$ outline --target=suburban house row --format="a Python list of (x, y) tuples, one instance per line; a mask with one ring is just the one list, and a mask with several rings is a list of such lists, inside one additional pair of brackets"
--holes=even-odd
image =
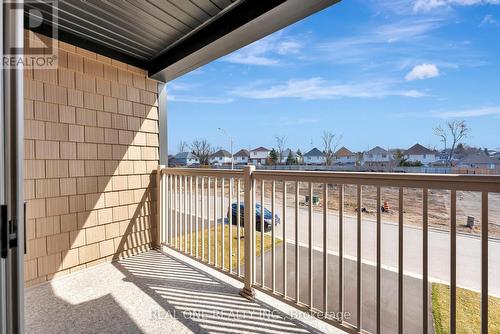
[[(343, 146), (333, 154), (332, 164), (342, 166), (364, 166), (370, 168), (393, 167), (403, 160), (409, 165), (416, 164), (423, 166), (445, 165), (447, 152), (434, 150), (417, 143), (408, 149), (400, 152), (401, 157), (396, 159), (394, 150), (387, 150), (379, 146), (364, 152), (354, 152)], [(209, 156), (208, 163), (214, 166), (230, 165), (233, 161), (234, 165), (260, 165), (278, 164), (325, 165), (327, 158), (324, 152), (315, 147), (302, 155), (299, 151), (287, 149), (278, 155), (275, 163), (270, 159), (272, 150), (261, 146), (251, 150), (242, 149), (232, 155), (227, 150), (221, 149)], [(477, 168), (496, 169), (500, 168), (500, 160), (486, 153), (476, 152), (457, 159), (453, 158), (453, 166), (465, 168)], [(170, 158), (171, 166), (195, 166), (200, 165), (200, 159), (194, 154), (190, 152), (182, 152)]]

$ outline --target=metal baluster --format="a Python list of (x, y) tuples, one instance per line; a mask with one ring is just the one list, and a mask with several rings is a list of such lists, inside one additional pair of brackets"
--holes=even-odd
[(174, 230), (175, 242), (175, 248), (178, 249), (179, 247), (179, 233), (178, 229), (179, 221), (179, 212), (178, 207), (179, 203), (178, 198), (179, 194), (178, 187), (179, 182), (178, 177), (176, 174), (174, 177), (175, 184), (174, 187), (174, 195), (175, 219), (174, 226), (175, 232)]
[(232, 209), (232, 201), (234, 186), (233, 188), (234, 179), (230, 177), (229, 182), (229, 196), (228, 203), (229, 201), (228, 212), (229, 236), (229, 272), (233, 274), (233, 263), (232, 259), (233, 255), (233, 241), (232, 243), (233, 238), (232, 217), (233, 212)]
[(423, 192), (423, 254), (423, 285), (422, 289), (423, 305), (423, 334), (427, 334), (428, 332), (428, 276), (428, 189), (424, 187)]
[(263, 288), (265, 285), (265, 264), (264, 243), (264, 223), (263, 218), (265, 210), (265, 202), (264, 204), (265, 196), (265, 182), (262, 178), (261, 183), (261, 200), (260, 219), (261, 251), (261, 283)]
[(283, 291), (283, 295), (286, 299), (287, 295), (287, 273), (288, 275), (287, 268), (287, 253), (286, 230), (286, 210), (287, 196), (286, 185), (287, 187), (286, 181), (283, 181), (283, 194), (282, 213), (282, 217), (283, 241)]
[(325, 316), (327, 315), (328, 307), (327, 303), (328, 289), (327, 280), (328, 282), (328, 254), (327, 243), (328, 235), (327, 226), (328, 218), (327, 220), (328, 210), (328, 184), (324, 184), (323, 195), (323, 255), (323, 289), (324, 287), (323, 296), (323, 311)]
[(241, 206), (240, 199), (240, 194), (241, 190), (240, 185), (240, 180), (238, 177), (237, 182), (237, 206), (236, 210), (237, 214), (237, 263), (237, 274), (240, 278), (241, 274), (241, 230), (240, 232), (241, 219), (240, 204)]
[(214, 245), (213, 249), (214, 253), (214, 266), (217, 267), (218, 259), (218, 231), (217, 210), (217, 187), (218, 181), (217, 183), (217, 178), (214, 178), (214, 203), (213, 201), (214, 208), (213, 206), (214, 211), (213, 215), (214, 221)]
[(172, 242), (173, 234), (173, 229), (174, 221), (173, 223), (174, 215), (174, 204), (173, 206), (174, 200), (173, 186), (174, 180), (174, 176), (170, 174), (169, 193), (169, 200), (170, 206), (169, 215), (169, 245), (172, 246), (173, 240)]
[(255, 210), (256, 202), (256, 180), (252, 178), (252, 187), (251, 191), (252, 205), (252, 212), (251, 216), (252, 220), (251, 222), (252, 226), (252, 232), (253, 230), (252, 237), (252, 281), (254, 285), (256, 282), (256, 258), (257, 254), (256, 249), (256, 209)]
[(456, 334), (456, 190), (451, 190), (450, 222), (450, 230), (451, 234), (450, 239), (450, 334)]
[(211, 261), (211, 246), (210, 248), (211, 240), (211, 232), (210, 234), (211, 226), (211, 221), (210, 223), (211, 217), (210, 203), (211, 191), (211, 178), (209, 177), (207, 182), (207, 222), (208, 226), (207, 230), (207, 234), (208, 244), (207, 242), (208, 261), (206, 262), (210, 263)]
[(163, 196), (162, 204), (164, 204), (165, 220), (165, 224), (164, 231), (165, 235), (164, 244), (168, 246), (169, 234), (169, 198), (170, 194), (169, 191), (169, 186), (170, 182), (168, 173), (167, 175), (165, 169), (165, 181), (166, 179), (165, 185), (164, 198)]
[[(271, 231), (272, 237), (272, 290), (274, 294), (276, 291), (276, 248), (275, 243), (276, 245), (275, 224), (275, 197), (276, 187), (274, 179), (272, 182), (272, 192), (271, 205), (272, 217), (271, 221), (272, 225)], [(264, 211), (262, 214), (262, 218), (266, 217), (265, 216)]]
[(225, 270), (225, 232), (224, 211), (224, 200), (225, 184), (225, 180), (223, 177), (221, 180), (221, 215), (220, 213), (221, 219), (221, 246), (222, 244), (221, 251), (221, 265), (223, 270)]
[(488, 214), (489, 209), (488, 192), (483, 191), (481, 195), (481, 206), (482, 204), (481, 213), (481, 334), (488, 334), (488, 286), (489, 282), (488, 271), (489, 262), (488, 241)]
[(295, 183), (295, 284), (296, 302), (299, 303), (299, 183), (297, 180)]
[(193, 178), (191, 175), (189, 178), (189, 213), (188, 211), (189, 217), (189, 240), (190, 256), (193, 256)]
[(403, 334), (403, 281), (404, 277), (403, 272), (403, 251), (404, 215), (404, 190), (401, 186), (399, 189), (399, 211), (398, 234), (398, 332)]
[(357, 276), (357, 328), (359, 332), (361, 330), (362, 318), (362, 309), (361, 305), (362, 295), (362, 256), (361, 252), (362, 234), (362, 186), (358, 184), (357, 189), (357, 205), (358, 209), (357, 216), (357, 270), (356, 268)]
[(376, 255), (377, 259), (376, 278), (376, 333), (379, 334), (381, 331), (381, 190), (380, 186), (377, 186), (376, 193), (376, 222), (377, 226), (376, 237)]
[(184, 239), (183, 232), (184, 221), (183, 208), (184, 199), (183, 190), (183, 185), (184, 181), (183, 180), (183, 176), (179, 176), (179, 231), (179, 248), (181, 252), (183, 249), (183, 243)]
[(188, 252), (187, 243), (188, 237), (187, 239), (188, 233), (188, 209), (187, 211), (188, 205), (188, 188), (187, 186), (188, 182), (188, 178), (186, 175), (184, 178), (184, 208), (183, 206), (184, 212), (184, 252)]
[(195, 176), (195, 257), (199, 259), (199, 237), (198, 233), (199, 227), (199, 188), (198, 190), (199, 185), (198, 180), (198, 176)]
[(343, 223), (344, 201), (344, 184), (338, 185), (339, 189), (339, 197), (338, 201), (339, 209), (339, 252), (338, 267), (339, 265), (338, 272), (338, 281), (339, 285), (338, 292), (339, 302), (338, 300), (340, 319), (337, 320), (341, 323), (343, 322), (344, 303), (343, 294), (344, 285), (343, 284), (343, 263), (344, 259), (343, 250), (344, 252), (343, 245)]
[(205, 212), (204, 208), (205, 204), (205, 193), (204, 189), (205, 179), (204, 177), (201, 177), (201, 226), (201, 257), (203, 262), (205, 259), (205, 216), (204, 218)]
[(312, 258), (313, 254), (312, 241), (312, 231), (313, 209), (313, 184), (309, 181), (309, 197), (308, 224), (309, 232), (308, 230), (309, 238), (308, 246), (309, 264), (308, 274), (309, 278), (309, 300), (310, 304), (309, 307), (312, 312), (313, 306), (313, 267)]

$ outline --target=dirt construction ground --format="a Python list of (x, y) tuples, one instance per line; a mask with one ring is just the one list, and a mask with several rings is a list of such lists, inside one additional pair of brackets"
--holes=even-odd
[[(481, 192), (457, 191), (457, 231), (462, 233), (479, 234), (481, 229)], [(428, 219), (430, 227), (449, 231), (450, 225), (450, 190), (436, 190), (430, 189), (428, 195)], [(404, 223), (417, 226), (422, 226), (423, 216), (422, 199), (422, 189), (404, 188)], [(381, 188), (381, 207), (386, 201), (390, 211), (382, 213), (382, 221), (398, 223), (399, 211), (399, 188)], [(500, 238), (500, 193), (489, 193), (489, 238)], [(376, 219), (376, 187), (370, 186), (361, 186), (362, 200), (363, 215), (363, 219)], [(346, 215), (353, 216), (357, 215), (357, 186), (348, 185), (344, 187), (344, 211)], [(338, 187), (334, 185), (328, 185), (328, 211), (338, 211), (339, 206), (338, 195)], [(315, 210), (322, 210), (325, 202), (323, 198), (323, 184), (315, 184), (313, 188), (313, 195), (319, 197), (319, 203), (315, 206)], [(287, 205), (295, 205), (295, 184), (287, 184)], [(299, 184), (299, 203), (306, 206), (305, 197), (308, 193), (308, 184)], [(265, 186), (266, 206), (270, 206), (272, 191), (272, 183), (267, 181)], [(282, 200), (282, 183), (276, 182), (275, 198), (279, 204)], [(470, 228), (466, 226), (468, 216), (474, 217), (474, 227)], [(260, 183), (256, 190), (256, 196), (258, 203), (260, 200)]]

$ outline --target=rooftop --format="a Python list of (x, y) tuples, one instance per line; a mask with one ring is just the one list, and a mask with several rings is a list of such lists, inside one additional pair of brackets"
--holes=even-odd
[(472, 154), (465, 157), (459, 161), (459, 164), (496, 164), (500, 165), (500, 160), (490, 157), (483, 153), (480, 153), (476, 154)]
[(226, 150), (222, 150), (224, 149), (220, 150), (216, 152), (209, 156), (212, 158), (215, 157), (224, 157), (231, 158), (231, 154)]
[(372, 149), (368, 151), (364, 152), (367, 154), (389, 154), (389, 152), (388, 151), (384, 149), (379, 146), (377, 146)]
[(242, 149), (240, 150), (234, 154), (234, 157), (249, 157), (249, 151), (245, 149)]
[(175, 155), (175, 159), (197, 159), (198, 157), (192, 153), (190, 152), (182, 152)]
[(354, 155), (354, 153), (346, 148), (347, 147), (342, 147), (334, 154), (337, 156), (341, 156), (339, 157), (346, 156), (350, 156)]
[(266, 148), (261, 146), (262, 147), (258, 147), (250, 151), (251, 152), (266, 152), (270, 151), (270, 150)]
[(437, 152), (429, 149), (417, 143), (407, 150), (404, 153), (408, 155), (416, 155), (433, 154), (437, 154)]

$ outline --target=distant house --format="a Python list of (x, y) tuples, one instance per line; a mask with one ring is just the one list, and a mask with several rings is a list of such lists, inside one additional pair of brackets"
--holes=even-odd
[(170, 155), (169, 153), (168, 158), (168, 166), (170, 166), (171, 167), (176, 165), (175, 157), (174, 155)]
[(403, 153), (406, 160), (410, 162), (415, 162), (419, 161), (424, 165), (432, 164), (439, 160), (440, 157), (438, 152), (434, 150), (431, 150), (417, 143)]
[(292, 151), (291, 149), (287, 149), (283, 151), (283, 155), (281, 161), (282, 164), (284, 164), (288, 163), (288, 158), (290, 155), (291, 153), (292, 159), (298, 163), (300, 163), (301, 158), (297, 153), (296, 151)]
[(450, 154), (451, 150), (452, 149), (445, 149), (441, 150), (438, 154), (439, 160), (447, 160)]
[(500, 160), (490, 157), (483, 153), (473, 154), (469, 155), (458, 161), (459, 162), (455, 165), (460, 168), (475, 168), (496, 169), (500, 169)]
[(493, 157), (498, 153), (500, 153), (500, 151), (496, 150), (486, 150), (485, 152), (489, 155), (487, 156)]
[(494, 150), (490, 150), (489, 152), (489, 156), (495, 159), (500, 159), (500, 148), (498, 148)]
[(199, 164), (200, 162), (198, 157), (190, 152), (183, 152), (176, 154), (174, 157), (174, 164), (176, 165), (189, 166)]
[(304, 164), (313, 165), (317, 165), (324, 164), (325, 162), (325, 154), (318, 149), (317, 148), (313, 148), (308, 152), (304, 155)]
[(259, 147), (250, 151), (249, 162), (250, 163), (254, 165), (265, 165), (269, 156), (270, 150), (264, 147)]
[(231, 155), (228, 151), (224, 150), (220, 150), (209, 156), (209, 163), (212, 165), (220, 165), (231, 164)]
[(241, 150), (235, 153), (234, 156), (234, 162), (235, 164), (244, 165), (248, 164), (249, 158), (250, 155), (248, 150), (242, 149)]
[(341, 147), (334, 155), (335, 161), (336, 163), (345, 164), (354, 164), (356, 163), (358, 159), (358, 155), (357, 154), (352, 152), (345, 147)]
[(390, 152), (378, 146), (377, 146), (372, 149), (363, 153), (362, 160), (362, 164), (366, 166), (370, 166), (385, 167), (389, 165), (393, 160), (392, 156)]

